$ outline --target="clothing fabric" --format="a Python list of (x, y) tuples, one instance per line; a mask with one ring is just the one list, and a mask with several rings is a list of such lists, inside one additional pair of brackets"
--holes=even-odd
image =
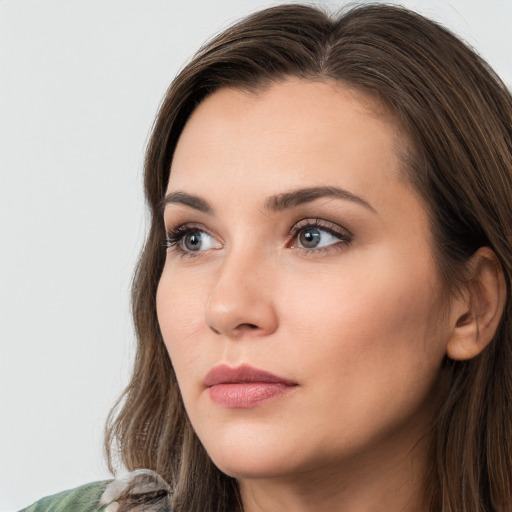
[(55, 495), (43, 498), (32, 505), (19, 512), (98, 512), (105, 509), (105, 507), (100, 508), (100, 499), (106, 488), (109, 484), (109, 480), (87, 484), (77, 488), (65, 491)]
[(169, 485), (162, 477), (152, 470), (139, 469), (130, 472), (111, 481), (104, 481), (92, 483), (45, 498), (22, 510), (20, 512), (153, 512), (172, 512), (172, 493)]

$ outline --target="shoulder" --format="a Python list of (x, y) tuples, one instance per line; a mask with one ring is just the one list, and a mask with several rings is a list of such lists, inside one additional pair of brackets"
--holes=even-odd
[(172, 492), (168, 483), (154, 471), (145, 469), (137, 469), (115, 479), (111, 481), (104, 481), (92, 483), (45, 498), (19, 512), (138, 512), (143, 511), (148, 512), (172, 512)]
[(102, 481), (84, 485), (77, 488), (65, 491), (58, 494), (41, 499), (29, 507), (19, 512), (93, 512), (99, 509), (99, 501), (110, 481)]

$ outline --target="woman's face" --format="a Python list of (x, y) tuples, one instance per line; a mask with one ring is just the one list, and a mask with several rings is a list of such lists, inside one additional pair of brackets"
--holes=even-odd
[(161, 330), (174, 367), (190, 422), (217, 467), (237, 478), (286, 476), (386, 457), (404, 456), (425, 432), (431, 417), (434, 391), (450, 332), (443, 305), (444, 296), (433, 259), (428, 217), (417, 194), (403, 178), (398, 151), (405, 138), (369, 98), (331, 83), (289, 80), (254, 94), (232, 89), (219, 90), (200, 104), (189, 120), (179, 140), (172, 164), (164, 216), (168, 237), (167, 255), (157, 294), (157, 310)]

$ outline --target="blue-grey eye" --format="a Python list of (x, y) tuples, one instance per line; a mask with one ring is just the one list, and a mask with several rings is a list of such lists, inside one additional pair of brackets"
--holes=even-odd
[(313, 248), (317, 247), (321, 240), (321, 231), (317, 228), (307, 228), (309, 229), (304, 229), (299, 233), (298, 240), (302, 247), (307, 248)]
[(340, 242), (341, 238), (326, 230), (318, 227), (305, 227), (299, 231), (297, 238), (297, 246), (304, 249), (313, 249), (325, 247)]
[(187, 233), (185, 233), (181, 239), (181, 245), (183, 250), (189, 252), (195, 252), (208, 250), (214, 248), (218, 248), (219, 244), (212, 236), (203, 231), (199, 230), (192, 230)]
[(200, 251), (202, 244), (202, 236), (200, 231), (193, 231), (184, 235), (182, 239), (183, 248), (188, 251)]

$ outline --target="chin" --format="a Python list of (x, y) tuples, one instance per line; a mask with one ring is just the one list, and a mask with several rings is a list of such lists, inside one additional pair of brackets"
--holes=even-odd
[(299, 450), (295, 449), (277, 436), (268, 436), (263, 430), (249, 431), (247, 428), (237, 432), (232, 429), (228, 432), (224, 432), (222, 436), (212, 436), (204, 442), (205, 449), (217, 468), (227, 475), (237, 479), (258, 478), (270, 478), (293, 472), (294, 467), (301, 465), (297, 457)]
[(223, 456), (212, 458), (215, 465), (218, 469), (227, 475), (238, 480), (274, 478), (288, 474), (293, 473), (293, 469), (289, 463), (281, 462), (279, 457), (277, 458), (269, 453), (267, 457), (261, 456), (256, 458), (250, 459), (245, 455), (237, 453), (234, 457), (230, 454), (229, 456)]

